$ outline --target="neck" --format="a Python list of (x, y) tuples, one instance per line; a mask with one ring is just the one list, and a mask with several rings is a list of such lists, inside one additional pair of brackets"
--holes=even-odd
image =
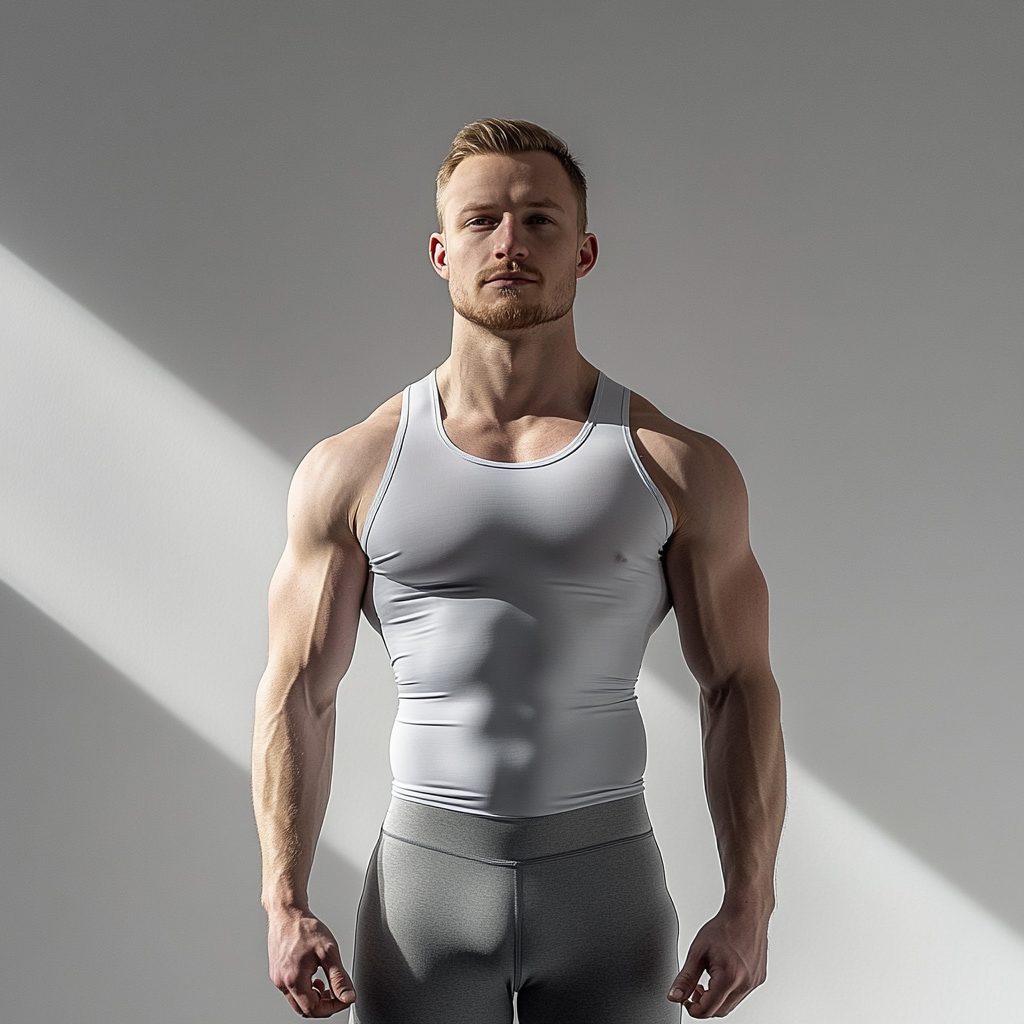
[(597, 378), (597, 371), (577, 350), (571, 309), (568, 314), (556, 321), (519, 331), (497, 332), (478, 326), (455, 313), (451, 356), (437, 370), (437, 383), (444, 405), (451, 414), (480, 416), (498, 422), (506, 422), (528, 416), (555, 416), (574, 419), (585, 419)]

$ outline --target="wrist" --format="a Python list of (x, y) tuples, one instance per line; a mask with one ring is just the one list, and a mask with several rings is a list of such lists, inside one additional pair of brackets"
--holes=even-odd
[(269, 917), (291, 916), (308, 912), (308, 901), (304, 893), (300, 893), (288, 887), (277, 887), (273, 889), (264, 888), (260, 902)]
[(748, 884), (735, 884), (727, 886), (722, 903), (722, 910), (732, 913), (742, 913), (761, 917), (767, 920), (775, 910), (775, 901), (774, 884), (763, 886), (754, 885)]

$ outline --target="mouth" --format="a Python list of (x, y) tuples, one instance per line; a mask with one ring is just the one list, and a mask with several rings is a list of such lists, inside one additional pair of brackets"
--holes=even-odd
[(531, 278), (521, 274), (511, 273), (502, 273), (485, 280), (485, 284), (492, 284), (500, 288), (511, 288), (523, 286), (530, 284), (536, 283), (536, 279)]

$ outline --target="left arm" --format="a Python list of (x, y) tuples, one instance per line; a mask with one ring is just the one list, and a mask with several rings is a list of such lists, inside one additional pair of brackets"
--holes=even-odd
[[(666, 575), (676, 614), (684, 656), (699, 685), (706, 791), (724, 876), (725, 892), (721, 910), (698, 932), (668, 998), (685, 1004), (692, 1018), (724, 1016), (766, 978), (768, 921), (774, 908), (774, 870), (785, 810), (785, 767), (779, 693), (768, 660), (768, 588), (749, 545), (746, 492), (738, 468), (725, 450), (711, 439), (671, 424), (671, 433), (639, 434), (647, 444), (645, 452), (661, 471), (657, 477), (675, 511), (676, 528), (665, 552)], [(707, 991), (698, 983), (705, 970), (710, 977)]]

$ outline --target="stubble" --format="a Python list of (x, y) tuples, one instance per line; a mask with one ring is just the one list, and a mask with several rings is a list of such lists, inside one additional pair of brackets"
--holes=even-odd
[[(452, 281), (449, 288), (450, 298), (455, 312), (465, 319), (481, 327), (495, 331), (523, 330), (558, 320), (568, 314), (573, 306), (576, 290), (576, 281), (574, 276), (561, 283), (547, 301), (529, 299), (526, 294), (531, 288), (503, 288), (488, 297), (480, 296), (479, 289), (486, 277), (495, 275), (492, 269), (477, 282), (477, 291), (473, 293), (459, 283)], [(513, 273), (532, 273), (529, 269), (513, 261), (498, 269)]]

